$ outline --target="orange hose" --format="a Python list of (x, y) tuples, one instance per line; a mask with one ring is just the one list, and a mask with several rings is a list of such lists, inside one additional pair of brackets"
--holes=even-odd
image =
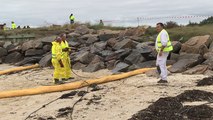
[(4, 70), (0, 71), (0, 75), (14, 73), (12, 72), (17, 72), (21, 71), (35, 68), (39, 67), (39, 65), (38, 64), (34, 64), (36, 65), (26, 66), (19, 67), (8, 69), (9, 70)]
[(0, 92), (0, 99), (5, 98), (15, 97), (24, 96), (40, 94), (46, 93), (57, 92), (71, 90), (78, 89), (83, 87), (88, 86), (92, 84), (99, 84), (114, 81), (118, 80), (132, 76), (144, 73), (150, 70), (154, 69), (156, 68), (142, 68), (144, 69), (140, 69), (132, 71), (125, 73), (115, 75), (111, 75), (103, 77), (98, 79), (94, 79), (84, 80), (74, 82), (66, 84), (51, 86), (45, 86), (34, 88), (20, 90), (4, 91)]

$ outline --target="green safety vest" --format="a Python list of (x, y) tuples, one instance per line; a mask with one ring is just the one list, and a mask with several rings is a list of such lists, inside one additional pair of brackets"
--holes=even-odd
[[(168, 36), (168, 40), (167, 45), (163, 50), (163, 52), (169, 52), (173, 50), (173, 47), (170, 40), (168, 33), (166, 32), (166, 33)], [(161, 38), (162, 31), (165, 31), (164, 29), (158, 34), (157, 39), (157, 47), (158, 47), (157, 51), (159, 52), (160, 51), (162, 47)]]
[(12, 29), (16, 29), (16, 24), (14, 23), (12, 23)]
[(70, 20), (74, 20), (76, 18), (74, 16), (70, 16)]

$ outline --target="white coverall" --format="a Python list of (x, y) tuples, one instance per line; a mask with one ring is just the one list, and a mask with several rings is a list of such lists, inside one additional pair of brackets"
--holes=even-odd
[[(161, 72), (160, 76), (162, 80), (167, 80), (167, 69), (166, 64), (167, 58), (169, 54), (169, 52), (162, 52), (162, 57), (161, 55), (160, 57), (158, 52), (156, 63), (156, 66), (159, 66), (161, 71)], [(163, 30), (158, 34), (161, 34), (160, 38), (162, 46), (167, 46), (167, 42), (169, 41), (169, 37), (167, 32), (164, 30)], [(157, 43), (157, 39), (156, 37), (156, 41), (155, 45), (157, 51), (158, 48)]]

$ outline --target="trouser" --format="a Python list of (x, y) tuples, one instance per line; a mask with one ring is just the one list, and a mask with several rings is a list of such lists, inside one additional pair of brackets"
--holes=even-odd
[(160, 71), (160, 76), (162, 80), (167, 80), (167, 73), (168, 75), (167, 70), (166, 63), (168, 55), (169, 55), (169, 52), (163, 52), (161, 57), (160, 55), (159, 57), (159, 54), (157, 55), (156, 66), (159, 66), (161, 73)]
[(71, 77), (72, 77), (71, 74), (71, 64), (69, 56), (64, 57), (62, 59), (62, 63), (64, 64), (64, 68), (62, 68), (62, 74), (63, 72), (62, 77), (63, 78), (67, 79)]
[(55, 79), (60, 79), (62, 77), (61, 74), (62, 68), (59, 63), (57, 59), (52, 59), (51, 61), (54, 68), (53, 77)]
[(70, 24), (74, 24), (74, 20), (70, 20)]

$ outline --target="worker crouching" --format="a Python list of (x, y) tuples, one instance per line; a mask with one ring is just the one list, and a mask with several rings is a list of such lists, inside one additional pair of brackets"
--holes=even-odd
[(54, 68), (53, 79), (54, 77), (54, 83), (56, 84), (60, 84), (63, 83), (59, 80), (62, 78), (62, 70), (64, 67), (64, 65), (62, 61), (62, 56), (63, 58), (62, 53), (61, 43), (62, 39), (59, 37), (57, 37), (52, 43), (52, 59), (51, 61)]

